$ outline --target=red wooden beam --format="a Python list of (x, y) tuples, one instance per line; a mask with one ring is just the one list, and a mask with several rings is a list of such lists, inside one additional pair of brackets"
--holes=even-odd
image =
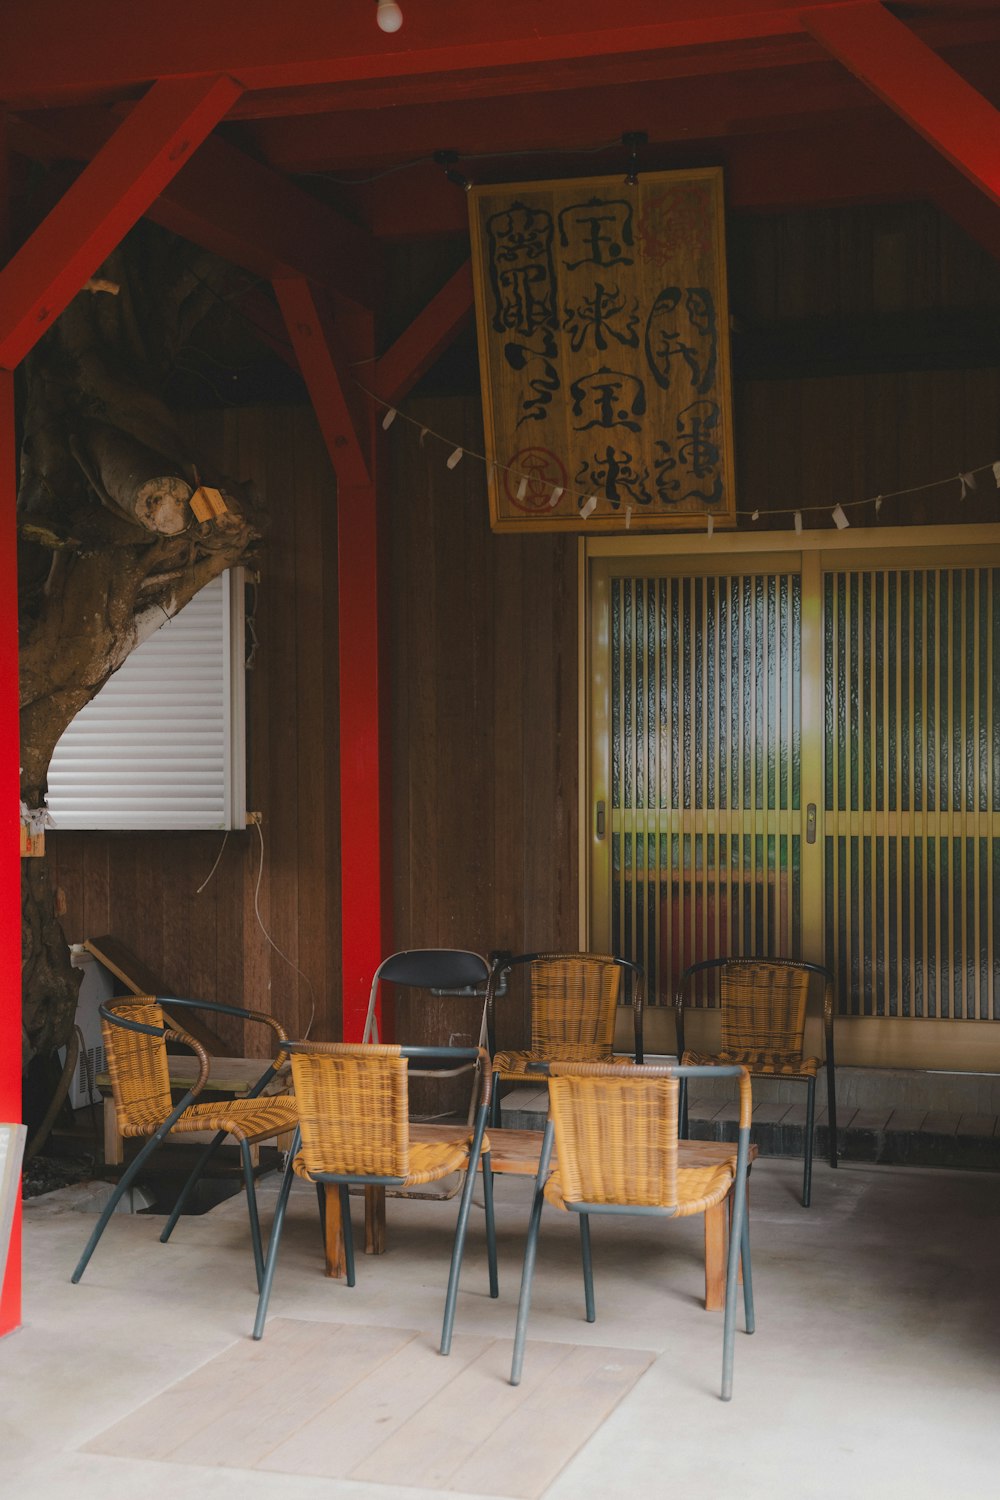
[(376, 364), (374, 372), (374, 391), (389, 404), (398, 403), (455, 338), (472, 316), (474, 300), (471, 264), (467, 261), (453, 275)]
[(222, 116), (240, 89), (229, 77), (155, 83), (32, 236), (0, 273), (0, 367), (13, 369), (142, 214)]
[[(150, 206), (147, 215), (165, 227), (229, 261), (268, 279), (299, 274), (344, 296), (346, 288), (366, 306), (371, 305), (376, 257), (370, 235), (324, 203), (304, 192), (285, 177), (247, 155), (219, 136), (210, 136)], [(84, 162), (95, 156), (120, 124), (120, 115), (110, 110), (89, 107), (27, 115), (12, 125), (12, 145), (28, 156), (50, 161), (55, 156)]]
[(101, 0), (100, 21), (76, 0), (5, 0), (0, 38), (0, 96), (19, 108), (136, 88), (155, 78), (226, 71), (248, 89), (300, 87), (318, 83), (350, 84), (370, 79), (458, 72), (592, 58), (802, 34), (798, 0), (632, 0), (623, 13), (600, 0), (506, 0), (491, 5), (452, 0), (404, 4), (404, 27), (392, 37), (377, 30), (373, 4), (331, 5), (329, 0), (301, 0), (280, 7), (271, 0), (243, 0), (239, 7), (197, 0)]
[(1000, 202), (1000, 154), (996, 148), (1000, 133), (1000, 113), (906, 26), (873, 0), (860, 0), (856, 4), (804, 9), (801, 14), (803, 24), (826, 48), (995, 202)]
[(303, 277), (275, 279), (274, 290), (324, 439), (340, 483), (349, 487), (366, 487), (371, 484), (370, 461), (364, 440), (356, 426), (352, 407), (357, 403), (342, 371), (346, 368), (342, 352), (334, 353), (334, 335), (327, 315), (318, 307), (312, 290)]

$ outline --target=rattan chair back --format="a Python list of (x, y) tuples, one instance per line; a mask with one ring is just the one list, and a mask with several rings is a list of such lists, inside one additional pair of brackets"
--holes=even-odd
[(399, 1046), (372, 1044), (298, 1043), (291, 1048), (291, 1066), (301, 1130), (302, 1164), (310, 1176), (323, 1173), (364, 1177), (406, 1178), (409, 1172), (408, 1063)]
[(801, 1055), (803, 1048), (810, 974), (808, 969), (762, 961), (730, 961), (722, 968), (720, 982), (722, 1051), (727, 1054), (749, 1052)]
[[(102, 1018), (102, 1032), (119, 1133), (123, 1135), (146, 1133), (152, 1120), (157, 1123), (169, 1116), (173, 1107), (167, 1057), (166, 1034), (152, 1035), (113, 1024)], [(162, 1007), (154, 997), (142, 996), (107, 1002), (106, 1008), (129, 1021), (157, 1028), (163, 1033), (166, 1025)]]
[(611, 1057), (622, 969), (611, 956), (595, 954), (553, 955), (541, 954), (530, 963), (532, 1051), (545, 1056), (576, 1061), (598, 1061)]
[(549, 1080), (549, 1103), (563, 1196), (568, 1202), (674, 1207), (678, 1196), (678, 1080), (659, 1069), (633, 1066), (614, 1069), (606, 1065), (579, 1065), (570, 1069), (553, 1064)]

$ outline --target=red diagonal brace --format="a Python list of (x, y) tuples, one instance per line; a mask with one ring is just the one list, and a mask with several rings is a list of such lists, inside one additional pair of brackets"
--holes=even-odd
[(239, 95), (241, 87), (228, 77), (203, 78), (155, 83), (32, 236), (0, 274), (0, 367), (14, 368), (163, 189)]
[(276, 278), (274, 288), (321, 431), (337, 475), (338, 488), (365, 488), (371, 483), (368, 457), (351, 413), (349, 399), (341, 373), (344, 364), (333, 353), (333, 335), (328, 322), (317, 306), (311, 287), (303, 277)]
[(823, 46), (995, 201), (1000, 203), (1000, 153), (996, 150), (1000, 131), (1000, 112), (903, 24), (873, 0), (858, 4), (802, 10), (800, 18), (804, 26)]
[(402, 399), (453, 340), (471, 316), (473, 308), (473, 289), (471, 264), (466, 261), (433, 298), (385, 354), (375, 364), (374, 391), (392, 405)]

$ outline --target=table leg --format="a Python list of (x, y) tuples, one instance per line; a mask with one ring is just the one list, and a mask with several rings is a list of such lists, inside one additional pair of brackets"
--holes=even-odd
[(705, 1260), (705, 1307), (707, 1311), (723, 1310), (725, 1297), (726, 1263), (728, 1240), (728, 1226), (725, 1200), (704, 1212)]
[(386, 1200), (385, 1189), (376, 1185), (369, 1185), (364, 1188), (365, 1214), (365, 1253), (379, 1255), (385, 1253), (386, 1243)]
[(120, 1165), (124, 1159), (123, 1140), (118, 1130), (116, 1111), (113, 1097), (105, 1096), (103, 1104), (104, 1157), (106, 1165)]
[(343, 1225), (338, 1184), (326, 1183), (325, 1188), (324, 1240), (326, 1267), (326, 1276), (334, 1278), (340, 1278), (346, 1275), (346, 1259), (344, 1245)]

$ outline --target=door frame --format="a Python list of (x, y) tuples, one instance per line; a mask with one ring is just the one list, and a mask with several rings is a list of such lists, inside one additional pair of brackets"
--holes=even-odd
[[(934, 567), (1000, 566), (1000, 524), (975, 525), (853, 528), (832, 535), (827, 531), (781, 531), (583, 536), (578, 543), (578, 739), (579, 771), (578, 842), (580, 947), (590, 948), (592, 937), (590, 902), (592, 861), (602, 850), (595, 829), (590, 733), (594, 695), (591, 655), (591, 563), (599, 560), (651, 558), (669, 562), (682, 577), (706, 569), (723, 573), (732, 562), (752, 567), (755, 558), (778, 554), (800, 568), (803, 577), (801, 726), (803, 738), (815, 735), (823, 743), (823, 656), (821, 576), (824, 570), (857, 566), (859, 554), (880, 551), (892, 567), (926, 566), (931, 548)], [(837, 1062), (876, 1067), (955, 1069), (959, 1071), (1000, 1071), (1000, 1023), (992, 1021), (883, 1017), (837, 1017)], [(825, 812), (820, 785), (809, 797), (803, 784), (802, 800), (816, 802), (818, 822), (816, 842), (802, 845), (804, 901), (813, 904), (811, 921), (803, 909), (804, 929), (821, 930), (823, 901)], [(668, 1005), (647, 1011), (647, 1044), (651, 1051), (673, 1051), (673, 1019)], [(984, 550), (996, 551), (996, 561), (984, 559)]]

